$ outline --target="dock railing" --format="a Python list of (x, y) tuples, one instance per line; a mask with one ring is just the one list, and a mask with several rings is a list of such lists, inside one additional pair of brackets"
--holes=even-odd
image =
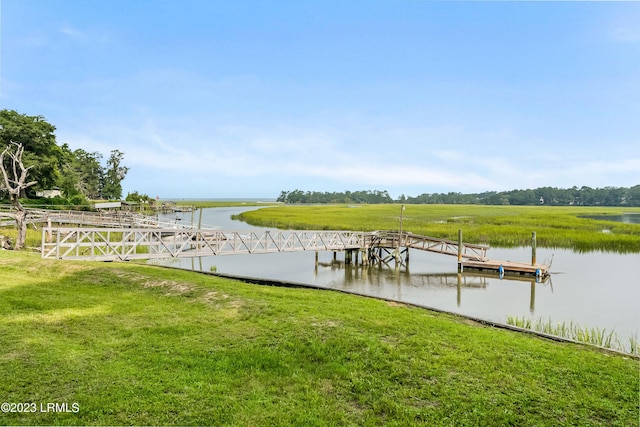
[[(270, 230), (260, 232), (252, 231), (230, 231), (210, 229), (142, 228), (111, 228), (45, 227), (43, 231), (42, 246), (42, 258), (51, 258), (95, 260), (119, 260), (242, 254), (308, 251), (366, 251), (378, 248), (396, 248), (399, 244), (404, 247), (450, 255), (457, 255), (457, 242), (405, 233), (386, 231), (363, 232), (320, 230), (292, 230), (288, 231)], [(485, 259), (487, 247), (478, 245), (464, 245), (464, 259), (479, 260)]]

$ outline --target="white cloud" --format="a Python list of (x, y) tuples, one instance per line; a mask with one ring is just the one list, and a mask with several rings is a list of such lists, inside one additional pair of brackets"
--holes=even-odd
[(68, 24), (64, 24), (60, 29), (60, 32), (66, 36), (67, 36), (73, 39), (80, 40), (86, 40), (88, 36), (84, 33)]
[[(106, 158), (111, 150), (118, 149), (125, 153), (125, 165), (132, 167), (131, 179), (138, 177), (147, 185), (155, 185), (162, 189), (177, 186), (176, 181), (202, 182), (204, 186), (214, 182), (221, 188), (241, 188), (237, 191), (249, 191), (253, 188), (276, 188), (261, 191), (274, 194), (284, 189), (375, 188), (413, 194), (447, 191), (474, 192), (548, 186), (570, 187), (574, 185), (604, 186), (609, 185), (635, 185), (640, 168), (640, 161), (635, 155), (625, 159), (613, 159), (592, 151), (586, 159), (578, 159), (565, 153), (537, 149), (516, 134), (501, 132), (478, 133), (474, 139), (481, 147), (492, 135), (501, 134), (500, 146), (514, 145), (512, 150), (463, 150), (464, 142), (471, 138), (472, 132), (461, 130), (404, 129), (402, 133), (410, 143), (403, 147), (387, 142), (394, 131), (385, 130), (384, 125), (360, 135), (361, 129), (336, 129), (311, 126), (289, 126), (274, 124), (216, 124), (197, 121), (185, 122), (150, 120), (142, 111), (139, 116), (130, 118), (129, 123), (104, 124), (84, 129), (83, 133), (63, 135), (58, 139), (72, 147), (101, 152)], [(159, 192), (131, 181), (127, 186), (142, 191)], [(424, 146), (415, 141), (430, 140), (437, 133), (441, 142)], [(359, 144), (349, 144), (356, 139)]]
[(58, 31), (67, 39), (75, 43), (82, 45), (103, 44), (109, 41), (109, 37), (105, 34), (92, 29), (90, 30), (82, 30), (68, 23), (64, 23), (59, 27)]
[(619, 26), (614, 28), (612, 34), (612, 39), (617, 42), (626, 43), (636, 43), (640, 42), (640, 27), (636, 26), (633, 27), (629, 26)]
[(340, 180), (352, 184), (382, 186), (414, 186), (418, 185), (427, 187), (432, 186), (447, 186), (453, 188), (461, 187), (479, 189), (485, 188), (491, 182), (472, 171), (460, 173), (450, 170), (439, 168), (425, 168), (414, 165), (403, 166), (382, 164), (362, 165), (355, 162), (351, 165), (334, 167), (320, 164), (308, 164), (297, 168), (296, 174), (305, 174), (330, 180)]

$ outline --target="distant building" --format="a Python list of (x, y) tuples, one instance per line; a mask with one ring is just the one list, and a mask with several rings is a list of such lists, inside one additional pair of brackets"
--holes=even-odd
[(54, 189), (37, 191), (36, 194), (37, 197), (46, 198), (62, 197), (61, 189), (55, 187), (53, 188)]
[(116, 201), (112, 202), (98, 202), (94, 204), (94, 208), (98, 210), (106, 210), (113, 211), (111, 210), (131, 211), (137, 207), (138, 203), (123, 201)]
[(118, 201), (119, 202), (105, 202), (95, 203), (94, 207), (97, 209), (118, 209), (122, 207), (122, 202)]

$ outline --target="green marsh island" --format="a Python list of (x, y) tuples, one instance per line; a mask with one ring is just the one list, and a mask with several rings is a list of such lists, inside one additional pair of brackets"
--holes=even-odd
[[(404, 230), (433, 237), (455, 240), (458, 229), (463, 231), (464, 241), (470, 243), (487, 244), (493, 247), (517, 247), (530, 245), (532, 231), (537, 232), (537, 242), (540, 247), (565, 248), (577, 251), (596, 251), (600, 250), (627, 253), (640, 253), (640, 224), (609, 221), (603, 218), (629, 214), (640, 214), (640, 208), (563, 206), (502, 206), (466, 205), (406, 204), (403, 218)], [(346, 204), (342, 205), (285, 205), (244, 212), (236, 217), (253, 225), (295, 229), (337, 229), (358, 231), (397, 230), (399, 226), (401, 204), (362, 205)]]

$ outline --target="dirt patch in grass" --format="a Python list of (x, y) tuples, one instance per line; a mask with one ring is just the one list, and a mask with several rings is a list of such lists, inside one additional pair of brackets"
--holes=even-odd
[(222, 306), (236, 310), (243, 306), (242, 301), (232, 298), (227, 294), (212, 290), (192, 283), (167, 279), (157, 279), (136, 272), (121, 270), (114, 270), (113, 273), (122, 280), (130, 283), (134, 283), (144, 289), (157, 289), (163, 291), (164, 296), (189, 296), (192, 301), (214, 306)]
[(197, 299), (207, 304), (214, 305), (218, 305), (223, 304), (235, 309), (239, 308), (243, 305), (241, 301), (234, 299), (230, 299), (230, 296), (226, 294), (222, 294), (216, 291), (207, 291), (200, 297)]
[(145, 288), (162, 288), (166, 290), (168, 295), (181, 295), (193, 292), (195, 288), (191, 285), (187, 283), (182, 283), (169, 280), (147, 280), (140, 284)]
[(403, 303), (392, 301), (386, 301), (387, 305), (391, 307), (407, 307), (407, 305)]

